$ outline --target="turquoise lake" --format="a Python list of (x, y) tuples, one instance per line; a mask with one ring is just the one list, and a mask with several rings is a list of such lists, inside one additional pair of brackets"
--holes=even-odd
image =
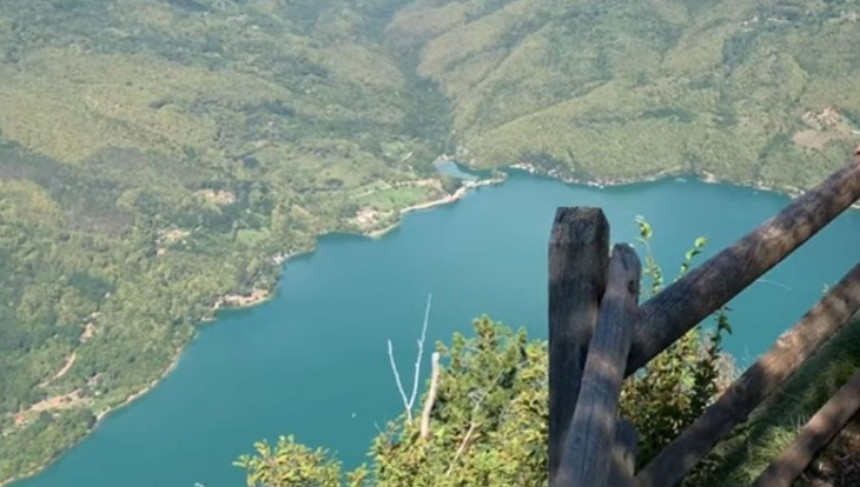
[[(402, 408), (386, 355), (386, 340), (392, 338), (403, 375), (409, 378), (428, 293), (434, 294), (428, 339), (447, 341), (454, 331), (471, 332), (471, 319), (485, 313), (512, 326), (527, 328), (533, 337), (545, 338), (547, 297), (546, 258), (550, 226), (557, 206), (600, 206), (611, 223), (613, 241), (634, 241), (637, 234), (635, 215), (644, 215), (656, 228), (652, 247), (668, 278), (675, 275), (684, 252), (697, 236), (707, 236), (709, 256), (773, 215), (788, 203), (788, 198), (737, 187), (690, 182), (665, 181), (605, 189), (566, 185), (559, 182), (514, 173), (505, 184), (479, 189), (455, 204), (406, 216), (401, 227), (379, 240), (343, 235), (323, 237), (316, 252), (288, 262), (275, 298), (258, 307), (221, 314), (216, 322), (203, 326), (196, 340), (186, 349), (175, 371), (145, 397), (108, 417), (90, 436), (37, 477), (15, 484), (19, 487), (195, 487), (244, 486), (242, 471), (230, 465), (238, 455), (251, 451), (255, 440), (293, 433), (299, 441), (333, 450), (350, 467), (362, 461), (371, 439), (386, 421), (400, 413)], [(846, 213), (732, 303), (735, 333), (727, 340), (727, 349), (746, 365), (820, 298), (825, 285), (834, 283), (857, 261), (860, 238), (860, 212)]]

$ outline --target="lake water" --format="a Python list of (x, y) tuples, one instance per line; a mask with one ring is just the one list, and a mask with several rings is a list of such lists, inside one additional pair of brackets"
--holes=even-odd
[[(404, 375), (409, 378), (427, 295), (434, 293), (429, 339), (449, 339), (454, 331), (470, 332), (471, 319), (485, 313), (510, 325), (527, 327), (533, 337), (545, 338), (547, 297), (546, 258), (549, 230), (557, 206), (603, 206), (612, 227), (612, 241), (634, 241), (637, 234), (635, 215), (644, 215), (655, 227), (653, 246), (667, 276), (674, 276), (684, 252), (698, 235), (709, 238), (709, 256), (782, 209), (788, 198), (730, 186), (668, 181), (605, 189), (570, 186), (554, 181), (515, 174), (504, 185), (482, 188), (456, 204), (406, 216), (401, 227), (378, 241), (345, 235), (322, 238), (317, 252), (288, 263), (275, 298), (253, 309), (223, 313), (215, 323), (205, 327), (183, 355), (176, 370), (153, 391), (129, 407), (109, 416), (96, 431), (39, 476), (15, 485), (19, 487), (192, 487), (199, 482), (208, 487), (244, 486), (243, 473), (230, 464), (240, 454), (251, 451), (254, 440), (292, 433), (308, 445), (330, 447), (350, 466), (362, 461), (370, 440), (385, 421), (402, 411), (386, 352), (386, 340), (392, 338)], [(821, 296), (824, 286), (838, 280), (858, 259), (857, 244), (860, 240), (860, 214), (853, 212), (844, 215), (732, 303), (735, 332), (726, 345), (743, 363), (762, 352)]]

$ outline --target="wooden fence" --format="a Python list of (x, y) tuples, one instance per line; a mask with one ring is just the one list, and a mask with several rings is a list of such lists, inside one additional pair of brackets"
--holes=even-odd
[[(549, 242), (549, 487), (669, 487), (679, 484), (713, 447), (796, 372), (801, 365), (860, 310), (860, 263), (854, 266), (793, 328), (788, 331), (675, 440), (638, 472), (634, 472), (637, 432), (617, 414), (621, 382), (768, 271), (860, 198), (860, 151), (852, 162), (830, 176), (815, 188), (792, 202), (781, 212), (644, 303), (638, 305), (641, 264), (632, 248), (621, 243), (609, 251), (609, 225), (600, 208), (559, 208)], [(801, 431), (795, 443), (763, 473), (756, 487), (789, 486), (810, 462), (814, 453), (823, 448), (860, 408), (860, 373), (831, 398)]]

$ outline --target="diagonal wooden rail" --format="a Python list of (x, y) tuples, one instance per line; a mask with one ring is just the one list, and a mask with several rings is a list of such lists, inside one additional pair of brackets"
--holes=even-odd
[(830, 443), (860, 408), (860, 372), (842, 386), (836, 393), (809, 421), (803, 428), (794, 443), (767, 468), (756, 481), (753, 487), (790, 487), (794, 481), (809, 465), (815, 453), (821, 450)]
[(793, 444), (776, 460), (765, 471), (756, 481), (753, 487), (789, 487), (811, 462), (815, 452), (819, 451), (829, 444), (848, 422), (860, 409), (860, 372), (845, 384), (809, 421), (804, 427)]
[(549, 487), (576, 486), (605, 487), (609, 481), (620, 486), (657, 487), (676, 485), (709, 450), (787, 379), (860, 308), (860, 263), (791, 330), (782, 336), (773, 349), (746, 372), (734, 385), (671, 445), (633, 480), (632, 461), (636, 432), (628, 426), (617, 427), (616, 409), (621, 378), (634, 372), (790, 254), (860, 198), (860, 151), (856, 152), (855, 160), (788, 205), (783, 211), (639, 307), (631, 305), (620, 306), (613, 278), (624, 250), (615, 249), (613, 261), (607, 262), (609, 226), (599, 208), (559, 208), (550, 241), (549, 320), (550, 352)]
[(628, 362), (627, 375), (632, 374), (709, 315), (718, 309), (799, 247), (860, 198), (860, 157), (850, 164), (833, 174), (816, 187), (794, 201), (777, 215), (729, 247), (725, 249), (649, 300), (641, 308), (641, 317), (636, 325), (633, 349)]
[(661, 487), (677, 485), (713, 447), (719, 441), (727, 436), (735, 426), (745, 421), (754, 409), (777, 390), (789, 378), (825, 343), (851, 319), (860, 309), (860, 264), (858, 264), (811, 309), (798, 324), (780, 337), (770, 351), (760, 358), (737, 380), (689, 427), (672, 443), (659, 453), (637, 476), (637, 487)]

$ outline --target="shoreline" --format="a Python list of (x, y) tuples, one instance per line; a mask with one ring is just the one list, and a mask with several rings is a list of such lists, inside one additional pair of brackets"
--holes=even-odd
[[(277, 294), (274, 289), (255, 288), (251, 295), (247, 296), (234, 294), (227, 294), (217, 299), (210, 309), (212, 314), (200, 319), (200, 325), (215, 321), (218, 312), (224, 310), (237, 310), (250, 308), (265, 303)], [(149, 393), (177, 367), (185, 346), (175, 352), (173, 359), (161, 375), (144, 388), (130, 395), (122, 402), (115, 406), (102, 410), (95, 414), (95, 423), (81, 438), (78, 443), (94, 432), (108, 415), (130, 405), (137, 400)], [(504, 177), (466, 182), (452, 194), (433, 200), (413, 205), (398, 210), (399, 217), (415, 212), (455, 203), (472, 191), (480, 187), (504, 183)], [(270, 258), (271, 264), (282, 267), (293, 258), (313, 252), (317, 246), (307, 250), (293, 250), (276, 254)], [(5, 487), (14, 482), (37, 475), (58, 459), (58, 455), (32, 471), (17, 477), (6, 480), (0, 480), (0, 487)], [(383, 228), (369, 231), (359, 234), (372, 239), (377, 239), (382, 237), (399, 226), (402, 221), (398, 221)], [(59, 454), (64, 454), (76, 445), (72, 445)]]
[(183, 351), (185, 347), (175, 351), (171, 362), (158, 378), (154, 379), (149, 385), (138, 391), (130, 395), (123, 401), (115, 406), (107, 408), (94, 414), (95, 421), (91, 427), (85, 431), (77, 442), (54, 457), (50, 459), (34, 469), (24, 474), (4, 480), (0, 480), (0, 487), (5, 487), (14, 483), (37, 475), (41, 473), (71, 449), (95, 431), (102, 423), (107, 416), (128, 406), (148, 393), (152, 390), (174, 371), (178, 365)]
[[(39, 474), (72, 448), (96, 430), (109, 415), (130, 405), (150, 392), (175, 370), (185, 349), (185, 346), (176, 351), (170, 363), (160, 375), (144, 388), (130, 395), (123, 401), (115, 406), (107, 408), (94, 414), (95, 422), (92, 427), (88, 429), (76, 443), (30, 472), (5, 480), (0, 480), (0, 487), (6, 487), (13, 483)], [(274, 290), (256, 288), (249, 296), (228, 294), (219, 298), (211, 307), (212, 315), (202, 317), (200, 325), (215, 321), (218, 311), (247, 309), (265, 303), (276, 295)], [(502, 183), (504, 179), (489, 179), (463, 185), (453, 193), (437, 199), (409, 206), (399, 210), (398, 215), (403, 216), (411, 213), (454, 203), (459, 200), (478, 187)], [(315, 247), (304, 251), (300, 250), (279, 253), (271, 258), (272, 264), (281, 267), (294, 258), (315, 251)], [(380, 238), (399, 226), (400, 220), (386, 227), (360, 234), (373, 239)]]
[[(556, 170), (545, 170), (529, 163), (517, 163), (507, 166), (506, 168), (525, 172), (531, 175), (545, 177), (568, 184), (600, 188), (655, 182), (661, 179), (676, 176), (682, 176), (681, 166), (662, 170), (654, 174), (635, 178), (628, 178), (620, 177), (612, 178), (608, 177), (588, 179), (581, 179), (576, 177), (571, 174)], [(722, 182), (713, 175), (709, 173), (705, 173), (705, 177), (694, 175), (696, 177), (707, 183), (718, 183)]]
[[(460, 200), (471, 192), (481, 187), (502, 184), (506, 178), (491, 178), (489, 179), (464, 181), (462, 186), (453, 193), (437, 199), (413, 205), (403, 208), (398, 211), (398, 216), (401, 217), (407, 214), (430, 209), (441, 206), (452, 204)], [(362, 235), (372, 239), (377, 239), (382, 237), (400, 226), (401, 222), (398, 218), (396, 222), (381, 228), (361, 233)]]
[[(413, 213), (455, 203), (479, 187), (503, 184), (509, 175), (504, 170), (509, 169), (525, 172), (533, 176), (545, 177), (568, 184), (602, 188), (653, 182), (670, 177), (691, 177), (707, 184), (728, 184), (755, 190), (766, 191), (794, 198), (803, 194), (804, 190), (794, 187), (776, 188), (768, 186), (764, 182), (742, 183), (719, 179), (713, 174), (707, 172), (686, 174), (679, 171), (680, 167), (664, 170), (652, 175), (639, 178), (612, 178), (584, 180), (553, 170), (547, 171), (527, 163), (515, 163), (500, 168), (504, 176), (466, 181), (455, 192), (437, 199), (399, 209), (398, 217)], [(76, 442), (32, 471), (6, 480), (0, 480), (0, 487), (6, 487), (11, 484), (39, 474), (97, 429), (107, 416), (130, 405), (150, 392), (175, 370), (187, 345), (190, 341), (174, 352), (170, 363), (160, 375), (144, 388), (130, 395), (120, 403), (94, 414), (95, 422)], [(275, 287), (269, 289), (255, 288), (250, 296), (227, 294), (218, 298), (211, 308), (212, 314), (202, 317), (198, 326), (214, 321), (219, 311), (245, 309), (262, 304), (276, 296)], [(316, 244), (305, 250), (292, 250), (278, 253), (270, 258), (271, 263), (281, 268), (293, 258), (311, 253), (316, 250)], [(379, 239), (400, 226), (401, 221), (399, 217), (396, 222), (381, 228), (357, 234), (373, 239)], [(860, 209), (860, 203), (854, 203), (849, 209)], [(316, 240), (325, 234), (315, 236)]]
[(128, 396), (124, 401), (116, 406), (105, 409), (99, 412), (95, 415), (96, 421), (92, 428), (86, 433), (87, 435), (96, 429), (109, 414), (120, 410), (128, 406), (145, 395), (152, 390), (176, 369), (180, 361), (180, 359), (185, 347), (175, 351), (171, 362), (158, 378), (154, 379), (150, 384), (141, 390)]
[[(680, 178), (691, 178), (706, 184), (723, 184), (758, 191), (762, 191), (784, 196), (794, 199), (805, 194), (806, 190), (793, 186), (773, 186), (763, 181), (754, 181), (742, 182), (718, 178), (715, 174), (705, 171), (700, 174), (693, 172), (687, 173), (679, 171), (680, 167), (660, 171), (652, 175), (635, 178), (600, 178), (583, 180), (557, 171), (546, 171), (528, 163), (517, 163), (505, 167), (527, 173), (533, 176), (544, 177), (562, 182), (566, 184), (579, 185), (603, 189), (607, 187), (617, 187), (636, 184), (656, 182), (660, 180), (673, 177)], [(860, 201), (851, 205), (848, 209), (860, 210)]]

